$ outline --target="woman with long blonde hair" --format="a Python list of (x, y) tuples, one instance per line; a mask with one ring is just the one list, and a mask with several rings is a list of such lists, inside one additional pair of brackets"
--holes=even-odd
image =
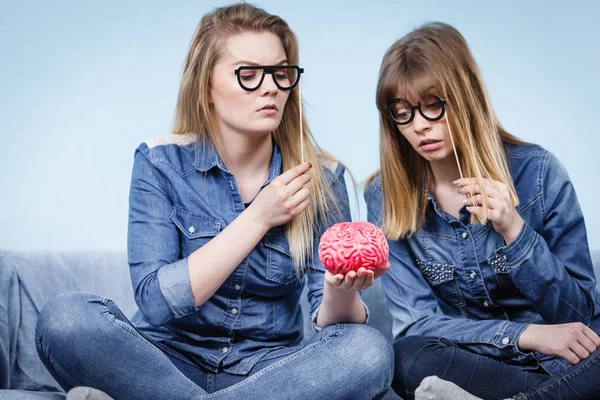
[[(351, 219), (342, 166), (317, 148), (302, 117), (299, 85), (303, 71), (298, 65), (298, 46), (295, 36), (283, 19), (249, 4), (243, 3), (217, 9), (203, 17), (195, 31), (184, 66), (172, 135), (146, 142), (136, 149), (130, 192), (128, 256), (134, 293), (139, 310), (129, 322), (112, 301), (92, 294), (72, 293), (56, 297), (41, 311), (38, 326), (38, 353), (48, 369), (65, 390), (81, 385), (94, 387), (117, 399), (360, 399), (384, 397), (390, 384), (393, 352), (381, 333), (364, 324), (368, 313), (357, 292), (370, 286), (376, 277), (372, 271), (351, 272), (342, 277), (328, 273), (318, 259), (316, 242), (325, 229), (334, 223)], [(315, 335), (303, 342), (302, 314), (299, 298), (306, 281)]]
[(394, 352), (396, 356), (393, 389), (404, 398), (437, 398), (471, 398), (462, 389), (484, 398), (544, 398), (547, 392), (560, 399), (596, 398), (600, 391), (600, 352), (594, 293), (596, 280), (590, 256), (583, 217), (572, 185), (563, 167), (551, 153), (536, 145), (524, 143), (504, 130), (494, 114), (478, 68), (463, 36), (454, 28), (444, 23), (431, 23), (418, 28), (394, 43), (383, 57), (375, 100), (380, 111), (380, 170), (369, 179), (365, 192), (370, 221), (381, 226), (389, 240), (391, 269), (381, 280), (393, 319)]

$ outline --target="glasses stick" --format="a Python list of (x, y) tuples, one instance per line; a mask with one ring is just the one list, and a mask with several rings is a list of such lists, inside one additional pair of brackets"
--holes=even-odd
[(304, 163), (304, 154), (303, 133), (303, 125), (302, 104), (302, 97), (301, 84), (299, 81), (298, 86), (299, 97), (299, 101), (300, 131), (300, 135), (301, 157), (301, 162)]
[(447, 126), (449, 133), (454, 154), (456, 159), (459, 172), (461, 179), (463, 179), (464, 178), (460, 164), (455, 145), (448, 117), (448, 111), (446, 108), (446, 120)]
[[(465, 178), (464, 177), (462, 171), (457, 153), (456, 147), (455, 146), (451, 129), (449, 122), (448, 115), (448, 111), (446, 108), (446, 121), (449, 133), (454, 154), (456, 159), (459, 172), (461, 179)], [(467, 199), (471, 200), (472, 194), (472, 193), (467, 193)]]

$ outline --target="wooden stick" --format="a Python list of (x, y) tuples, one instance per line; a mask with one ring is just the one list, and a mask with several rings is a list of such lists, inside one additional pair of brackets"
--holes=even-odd
[(462, 180), (464, 178), (460, 164), (455, 145), (448, 117), (448, 110), (446, 110), (446, 120), (447, 126), (449, 133), (454, 153), (457, 162), (459, 173)]
[(302, 98), (301, 83), (298, 83), (299, 99), (299, 105), (300, 125), (300, 135), (301, 155), (301, 160), (303, 164), (304, 162), (304, 154), (303, 133), (303, 125), (302, 104)]
[[(464, 177), (462, 171), (457, 153), (457, 152), (453, 138), (453, 136), (449, 122), (448, 116), (448, 112), (446, 109), (446, 121), (453, 149), (459, 172), (461, 179), (465, 178)], [(470, 200), (472, 196), (472, 193), (467, 193), (466, 197)]]

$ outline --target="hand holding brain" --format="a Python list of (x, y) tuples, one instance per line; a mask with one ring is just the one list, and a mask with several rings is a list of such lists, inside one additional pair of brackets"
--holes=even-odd
[(352, 270), (357, 271), (362, 267), (373, 271), (376, 275), (385, 269), (388, 260), (389, 250), (386, 238), (382, 231), (377, 226), (365, 221), (345, 222), (335, 224), (325, 231), (321, 238), (318, 249), (319, 257), (326, 269), (333, 274), (345, 274)]

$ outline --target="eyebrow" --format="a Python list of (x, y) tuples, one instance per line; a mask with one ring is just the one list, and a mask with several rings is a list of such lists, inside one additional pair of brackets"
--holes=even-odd
[[(252, 61), (244, 60), (240, 60), (233, 64), (232, 65), (232, 66), (241, 65), (254, 66), (258, 66), (263, 65)], [(287, 59), (283, 59), (285, 60), (280, 61), (276, 64), (273, 65), (283, 65), (288, 63)]]

